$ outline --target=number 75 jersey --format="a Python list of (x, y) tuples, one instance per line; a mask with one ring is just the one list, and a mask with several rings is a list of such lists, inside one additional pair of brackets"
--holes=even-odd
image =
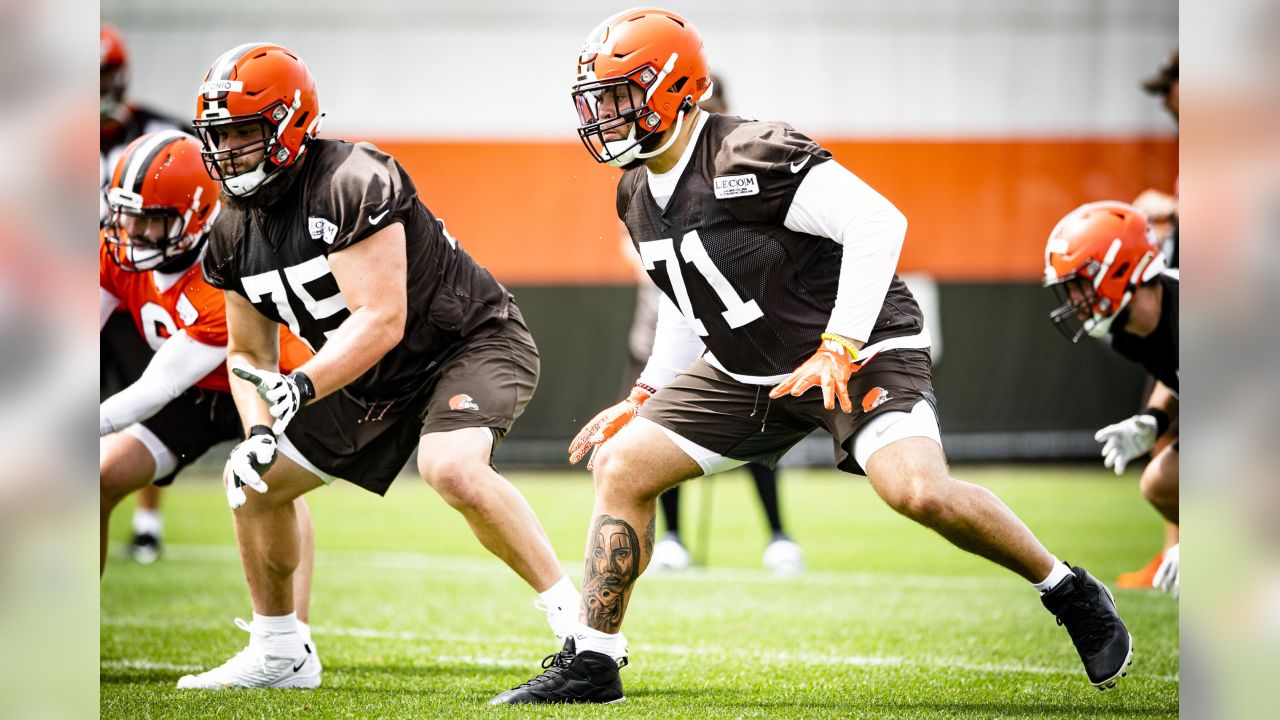
[[(654, 201), (644, 167), (625, 171), (618, 184), (617, 209), (653, 282), (672, 300), (711, 353), (710, 361), (739, 378), (771, 379), (788, 374), (814, 352), (829, 321), (836, 298), (843, 250), (836, 241), (791, 230), (783, 225), (798, 187), (813, 167), (831, 161), (831, 154), (786, 124), (710, 114), (697, 138), (686, 166), (664, 210)], [(924, 331), (921, 311), (903, 282), (895, 273), (867, 344), (919, 335)]]
[(364, 241), (395, 222), (404, 225), (407, 316), (402, 340), (370, 369), (343, 389), (364, 400), (393, 400), (417, 392), (426, 377), (465, 338), (485, 332), (508, 317), (510, 294), (464, 251), (423, 204), (407, 171), (393, 158), (369, 144), (318, 139), (310, 145), (294, 183), (278, 201), (266, 208), (225, 207), (215, 222), (202, 268), (211, 285), (241, 293), (264, 316), (288, 327), (318, 353), (352, 312), (330, 268), (328, 256)]

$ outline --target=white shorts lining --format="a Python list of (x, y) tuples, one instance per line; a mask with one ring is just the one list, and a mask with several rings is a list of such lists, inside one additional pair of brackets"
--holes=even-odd
[(286, 435), (282, 435), (277, 438), (277, 451), (287, 457), (296, 464), (316, 476), (326, 485), (330, 485), (338, 478), (321, 470), (308, 460), (302, 452), (290, 441)]
[(866, 472), (867, 464), (874, 453), (892, 443), (908, 437), (923, 437), (930, 438), (941, 444), (938, 422), (931, 405), (926, 400), (920, 400), (910, 412), (898, 411), (885, 412), (872, 419), (860, 427), (853, 440), (853, 454), (856, 462)]
[(171, 451), (164, 442), (150, 430), (140, 423), (134, 423), (122, 431), (139, 440), (152, 456), (155, 466), (155, 470), (149, 482), (153, 482), (170, 474), (177, 468), (178, 460), (176, 454)]

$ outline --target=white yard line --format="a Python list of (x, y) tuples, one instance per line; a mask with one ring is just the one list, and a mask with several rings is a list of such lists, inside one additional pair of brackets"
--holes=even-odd
[(207, 669), (198, 665), (186, 665), (143, 659), (114, 659), (101, 661), (100, 666), (101, 670), (155, 670), (178, 673), (198, 672)]
[[(731, 657), (748, 664), (824, 666), (948, 668), (977, 673), (1002, 674), (1081, 675), (1079, 667), (1058, 668), (1029, 665), (976, 663), (962, 658), (929, 657), (910, 659), (897, 656), (828, 654), (799, 651), (752, 651), (726, 646), (661, 645), (643, 643), (630, 645), (632, 653), (698, 658), (704, 662), (717, 657)], [(398, 641), (480, 645), (524, 645), (540, 642), (537, 638), (517, 636), (472, 635), (440, 632), (422, 633), (351, 627), (313, 626), (313, 635), (322, 639), (329, 636)], [(511, 668), (531, 667), (530, 661), (517, 658), (500, 658), (481, 655), (433, 655), (435, 663)], [(198, 666), (173, 664), (143, 659), (103, 660), (103, 669), (141, 669), (186, 672), (203, 669)], [(136, 618), (103, 618), (103, 626), (140, 627), (170, 627), (166, 622)], [(1146, 675), (1138, 667), (1133, 674), (1133, 678), (1178, 683), (1178, 675)], [(184, 623), (184, 628), (206, 630), (226, 627), (225, 623)]]

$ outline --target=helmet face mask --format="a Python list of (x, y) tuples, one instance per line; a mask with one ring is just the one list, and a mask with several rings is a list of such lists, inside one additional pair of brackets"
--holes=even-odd
[[(251, 195), (274, 176), (273, 170), (279, 167), (267, 161), (276, 153), (278, 143), (274, 130), (265, 118), (257, 115), (250, 116), (194, 122), (197, 134), (203, 146), (201, 154), (206, 170), (211, 177), (221, 183), (228, 194), (238, 198)], [(277, 105), (276, 112), (282, 112)]]
[(189, 254), (203, 245), (202, 238), (184, 234), (185, 218), (175, 208), (164, 206), (135, 210), (112, 202), (111, 213), (105, 226), (105, 238), (111, 249), (110, 257), (122, 269), (128, 272), (143, 272), (153, 270), (167, 272), (190, 267)]
[(100, 121), (120, 123), (127, 118), (127, 106), (125, 100), (125, 93), (127, 85), (127, 68), (123, 66), (103, 66), (100, 70)]
[[(643, 142), (657, 133), (653, 128), (660, 124), (658, 115), (646, 105), (644, 88), (626, 76), (612, 79), (585, 83), (575, 87), (572, 94), (579, 119), (578, 135), (586, 148), (598, 162), (619, 166), (625, 166), (636, 160)], [(650, 80), (656, 75), (647, 66), (634, 72), (636, 76), (648, 75)]]
[(1099, 297), (1092, 282), (1099, 268), (1097, 261), (1092, 261), (1076, 273), (1049, 286), (1054, 292), (1060, 305), (1050, 313), (1051, 319), (1060, 332), (1074, 344), (1087, 333), (1095, 337), (1101, 337), (1108, 332), (1113, 317), (1105, 316), (1096, 311), (1111, 305), (1108, 299)]

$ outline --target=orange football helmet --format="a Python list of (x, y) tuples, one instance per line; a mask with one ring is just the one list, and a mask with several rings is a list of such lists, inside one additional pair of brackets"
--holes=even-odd
[(296, 54), (281, 46), (268, 43), (248, 43), (224, 52), (209, 68), (199, 89), (194, 126), (204, 146), (203, 155), (207, 171), (233, 197), (245, 197), (253, 194), (265, 183), (278, 176), (278, 171), (298, 161), (317, 134), (322, 119), (314, 79), (308, 67)]
[(1049, 316), (1065, 336), (1075, 342), (1086, 333), (1097, 338), (1109, 333), (1114, 320), (1128, 305), (1136, 288), (1161, 272), (1166, 265), (1151, 228), (1143, 214), (1132, 206), (1121, 202), (1105, 201), (1086, 204), (1074, 210), (1062, 219), (1053, 230), (1046, 244), (1044, 284), (1054, 290), (1061, 304)]
[(125, 94), (128, 78), (128, 52), (122, 36), (116, 28), (105, 23), (100, 26), (100, 118), (104, 121), (121, 121), (121, 117), (125, 110)]
[(197, 260), (220, 208), (217, 185), (208, 175), (201, 161), (201, 144), (194, 138), (177, 130), (142, 135), (125, 148), (114, 170), (107, 196), (110, 212), (104, 227), (104, 237), (110, 248), (110, 257), (121, 268), (130, 272), (154, 271), (173, 272), (184, 270)]
[[(650, 8), (626, 10), (605, 20), (591, 32), (578, 56), (577, 75), (572, 91), (580, 122), (577, 134), (596, 161), (622, 167), (665, 151), (678, 135), (685, 114), (713, 90), (701, 34), (687, 20), (669, 11)], [(667, 130), (675, 123), (675, 131), (662, 147), (644, 152), (642, 142)]]

